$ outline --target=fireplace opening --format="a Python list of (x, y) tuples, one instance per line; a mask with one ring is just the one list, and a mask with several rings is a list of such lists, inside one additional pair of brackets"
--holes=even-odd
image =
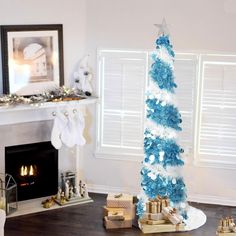
[(43, 142), (37, 143), (30, 144), (5, 147), (5, 172), (13, 176), (17, 184), (18, 199), (19, 201), (42, 197), (53, 195), (57, 193), (58, 183), (58, 151), (51, 144), (51, 142)]

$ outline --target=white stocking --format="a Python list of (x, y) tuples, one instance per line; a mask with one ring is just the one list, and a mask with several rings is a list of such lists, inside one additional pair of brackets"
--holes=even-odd
[(51, 134), (51, 142), (53, 146), (57, 149), (60, 149), (62, 145), (61, 139), (61, 135), (66, 126), (67, 122), (67, 119), (65, 119), (64, 115), (58, 110), (54, 119), (54, 122)]
[(73, 118), (73, 113), (72, 111), (68, 111), (68, 116), (66, 117), (68, 121), (67, 125), (62, 133), (61, 137), (62, 141), (65, 145), (69, 147), (73, 147), (75, 144), (75, 122)]
[(81, 146), (85, 144), (86, 142), (86, 141), (83, 135), (85, 124), (85, 122), (84, 117), (82, 112), (78, 110), (75, 114), (75, 121), (76, 133), (76, 137), (75, 142), (76, 144)]

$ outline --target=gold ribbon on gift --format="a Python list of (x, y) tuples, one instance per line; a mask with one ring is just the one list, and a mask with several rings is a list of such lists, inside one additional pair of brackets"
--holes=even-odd
[(180, 224), (177, 224), (176, 227), (176, 231), (180, 231)]
[(161, 202), (159, 200), (157, 203), (157, 213), (161, 213), (162, 209), (161, 206)]
[(146, 212), (149, 213), (161, 213), (163, 208), (169, 206), (169, 201), (168, 197), (164, 196), (166, 197), (162, 197), (159, 195), (154, 199), (149, 199), (149, 200), (146, 204)]
[(119, 194), (114, 195), (114, 198), (120, 198), (124, 195), (121, 193)]
[(151, 202), (149, 201), (147, 202), (146, 203), (146, 213), (150, 213), (151, 211)]
[(157, 202), (153, 201), (152, 203), (151, 201), (151, 213), (157, 213)]

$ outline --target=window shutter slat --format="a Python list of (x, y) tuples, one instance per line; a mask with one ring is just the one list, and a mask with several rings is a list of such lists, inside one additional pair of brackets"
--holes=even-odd
[(176, 79), (176, 83), (178, 86), (176, 90), (176, 95), (179, 109), (181, 114), (182, 120), (182, 131), (180, 132), (178, 137), (180, 145), (188, 152), (192, 152), (193, 146), (193, 130), (194, 122), (193, 124), (194, 118), (193, 120), (194, 114), (195, 92), (196, 81), (197, 57), (195, 56), (189, 57), (188, 60), (184, 60), (176, 54), (176, 60), (174, 66), (174, 71)]
[(141, 153), (143, 147), (142, 143), (143, 137), (143, 118), (144, 88), (146, 77), (146, 53), (141, 52), (137, 53), (116, 51), (104, 52), (100, 51), (100, 55), (103, 71), (101, 75), (101, 78), (103, 82), (103, 87), (101, 87), (101, 98), (103, 106), (101, 119), (102, 123), (102, 129), (101, 146), (104, 147), (108, 146), (110, 147), (123, 149), (124, 153), (131, 149), (139, 149)]
[(233, 59), (236, 63), (236, 58), (224, 56), (224, 60), (220, 60), (220, 56), (203, 56), (202, 57), (203, 64), (202, 79), (203, 86), (202, 86), (201, 109), (199, 145), (199, 154), (201, 159), (205, 160), (226, 162), (230, 159), (236, 163), (236, 158), (232, 160), (232, 156), (236, 157), (236, 96), (235, 92), (236, 84), (236, 64), (232, 63)]

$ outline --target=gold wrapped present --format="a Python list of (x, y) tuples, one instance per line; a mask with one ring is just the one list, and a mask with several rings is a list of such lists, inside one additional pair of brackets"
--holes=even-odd
[(151, 220), (162, 220), (167, 218), (161, 213), (143, 213), (142, 219)]
[(103, 215), (104, 217), (109, 215), (107, 214), (110, 212), (122, 212), (124, 216), (127, 215), (131, 217), (133, 220), (135, 216), (135, 207), (133, 204), (131, 208), (113, 208), (105, 206), (103, 207), (104, 211), (103, 213), (104, 213)]
[(151, 225), (156, 225), (165, 224), (166, 222), (166, 220), (148, 220), (147, 219), (146, 224)]
[(227, 218), (222, 218), (219, 222), (219, 223), (216, 234), (220, 236), (236, 236), (236, 226), (234, 222), (234, 219), (231, 217), (225, 217)]
[(171, 232), (184, 231), (185, 229), (185, 228), (184, 224), (182, 224), (174, 225), (170, 223), (160, 224), (153, 224), (153, 225), (140, 222), (140, 228), (141, 230), (144, 234), (149, 233), (156, 233), (167, 232)]
[(170, 222), (175, 225), (182, 223), (183, 219), (183, 217), (177, 213), (176, 209), (173, 208), (169, 206), (168, 207), (164, 207), (162, 210), (163, 215), (167, 217)]
[(169, 199), (167, 197), (163, 197), (157, 196), (157, 197), (153, 199), (149, 199), (148, 203), (147, 201), (146, 204), (146, 213), (161, 213), (163, 208), (169, 206)]
[(124, 214), (122, 211), (109, 211), (107, 217), (108, 220), (124, 220), (125, 219)]
[(126, 217), (125, 218), (123, 221), (119, 221), (109, 220), (108, 219), (105, 215), (104, 220), (104, 225), (106, 229), (111, 229), (126, 228), (132, 228), (132, 218)]
[(112, 193), (108, 194), (107, 199), (107, 207), (118, 208), (132, 208), (133, 204), (133, 196), (128, 194), (110, 194)]

